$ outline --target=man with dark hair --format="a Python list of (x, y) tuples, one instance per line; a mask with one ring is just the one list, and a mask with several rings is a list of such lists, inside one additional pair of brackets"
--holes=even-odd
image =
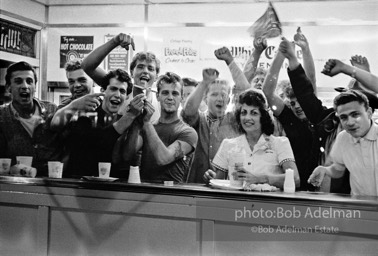
[[(134, 112), (130, 111), (122, 116), (118, 115), (119, 110), (126, 98), (128, 93), (131, 93), (132, 87), (131, 79), (127, 72), (121, 69), (108, 72), (104, 78), (108, 81), (106, 86), (102, 86), (105, 92), (89, 94), (74, 100), (66, 106), (57, 111), (52, 121), (52, 127), (63, 132), (66, 138), (66, 144), (69, 154), (69, 159), (67, 162), (67, 167), (63, 175), (70, 176), (97, 175), (97, 162), (111, 162), (113, 148), (120, 136), (129, 128), (136, 116)], [(99, 97), (104, 97), (103, 101)], [(141, 111), (141, 109), (135, 112)]]
[[(319, 149), (321, 153), (319, 164), (322, 165), (330, 165), (332, 160), (330, 154), (337, 135), (342, 129), (334, 108), (326, 108), (316, 96), (314, 91), (313, 84), (307, 76), (307, 74), (296, 57), (293, 44), (284, 38), (280, 44), (280, 52), (282, 52), (289, 61), (288, 74), (295, 94), (308, 119), (317, 126), (317, 129), (321, 138)], [(376, 80), (372, 80), (372, 75), (369, 73), (360, 69), (351, 67), (347, 67), (339, 61), (331, 60), (333, 61), (328, 61), (322, 73), (331, 76), (336, 75), (340, 73), (344, 73), (352, 76), (354, 74), (357, 80), (367, 85), (367, 87), (370, 82), (372, 87)], [(346, 178), (348, 173), (346, 172), (342, 179), (332, 179), (330, 192), (346, 193), (350, 193), (350, 188)], [(371, 97), (370, 106), (373, 106), (377, 105), (377, 97)], [(367, 95), (367, 92), (361, 91), (363, 93)]]
[(141, 178), (145, 180), (184, 182), (183, 178), (187, 170), (197, 144), (198, 137), (196, 131), (183, 122), (178, 116), (178, 108), (182, 100), (183, 86), (182, 79), (177, 75), (171, 72), (167, 73), (159, 77), (157, 81), (157, 100), (159, 101), (161, 109), (161, 116), (156, 124), (152, 124), (151, 119), (154, 109), (152, 105), (149, 101), (145, 101), (144, 111), (146, 112), (143, 118), (143, 147), (141, 171)]
[(347, 167), (350, 173), (351, 194), (356, 195), (361, 195), (378, 196), (378, 154), (378, 126), (372, 120), (372, 110), (369, 106), (369, 102), (366, 96), (359, 91), (351, 90), (340, 94), (334, 99), (334, 107), (336, 111), (344, 130), (337, 135), (336, 139), (331, 152), (331, 156), (333, 161), (332, 165), (326, 167), (322, 166), (318, 166), (313, 172), (308, 181), (315, 186), (320, 186), (323, 180), (325, 174), (337, 178), (343, 176)]
[[(319, 154), (319, 138), (315, 128), (308, 120), (297, 99), (291, 86), (289, 81), (282, 81), (280, 88), (282, 95), (278, 95), (276, 87), (279, 74), (285, 58), (282, 52), (278, 51), (272, 63), (265, 80), (262, 88), (269, 104), (271, 110), (282, 126), (291, 144), (300, 176), (300, 190), (308, 191), (314, 191), (316, 188), (306, 182), (315, 167), (318, 166)], [(304, 54), (304, 61), (312, 61), (312, 58), (309, 58), (307, 54)], [(303, 51), (308, 53), (311, 51)]]
[[(130, 64), (130, 74), (133, 79), (134, 85), (132, 91), (125, 104), (120, 110), (121, 112), (124, 108), (128, 109), (129, 104), (136, 104), (132, 101), (140, 102), (140, 98), (133, 99), (139, 94), (145, 94), (148, 100), (152, 102), (156, 110), (152, 118), (152, 122), (158, 120), (160, 114), (159, 111), (158, 104), (151, 91), (152, 86), (156, 80), (160, 70), (160, 62), (153, 52), (138, 52), (133, 58)], [(130, 46), (134, 51), (135, 49), (134, 41), (131, 35), (127, 35), (122, 32), (107, 42), (93, 50), (83, 61), (82, 66), (84, 70), (98, 85), (102, 86), (107, 83), (106, 76), (106, 71), (101, 68), (100, 65), (107, 55), (116, 47), (120, 46), (128, 50)]]
[(50, 122), (57, 108), (55, 104), (35, 98), (37, 78), (35, 69), (28, 63), (23, 61), (13, 64), (8, 67), (5, 78), (6, 82), (6, 88), (11, 94), (13, 99), (11, 103), (0, 107), (0, 157), (12, 158), (12, 165), (16, 163), (16, 156), (33, 156), (32, 166), (36, 168), (38, 176), (47, 175), (47, 161), (60, 160), (61, 154), (61, 146), (58, 134), (50, 130)]

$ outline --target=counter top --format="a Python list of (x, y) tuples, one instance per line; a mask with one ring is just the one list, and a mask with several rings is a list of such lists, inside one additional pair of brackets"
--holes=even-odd
[(17, 184), (25, 186), (51, 187), (67, 188), (112, 191), (140, 193), (162, 194), (180, 196), (189, 196), (199, 198), (204, 198), (209, 197), (214, 198), (227, 199), (250, 200), (250, 199), (267, 201), (288, 200), (293, 202), (298, 201), (306, 201), (317, 202), (318, 204), (327, 203), (331, 203), (358, 206), (378, 211), (378, 197), (370, 196), (356, 196), (341, 194), (335, 194), (320, 192), (312, 192), (300, 191), (293, 193), (286, 193), (281, 191), (271, 192), (240, 191), (216, 189), (204, 184), (192, 184), (188, 183), (180, 184), (175, 184), (172, 186), (166, 186), (161, 183), (152, 183), (130, 184), (123, 180), (118, 180), (111, 182), (88, 181), (84, 179), (72, 179), (64, 178), (60, 179), (48, 178), (33, 178), (6, 176), (0, 176), (0, 191), (13, 190), (8, 184)]

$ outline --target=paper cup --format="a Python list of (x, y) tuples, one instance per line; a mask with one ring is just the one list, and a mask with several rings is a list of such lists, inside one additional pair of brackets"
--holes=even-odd
[(110, 175), (111, 163), (104, 162), (100, 162), (98, 163), (99, 173), (99, 177), (102, 178), (109, 178)]
[(0, 158), (0, 175), (8, 175), (10, 173), (11, 159), (9, 158)]
[(48, 174), (50, 178), (62, 178), (63, 167), (63, 163), (56, 161), (49, 161), (48, 164)]
[(244, 163), (245, 156), (243, 152), (232, 152), (230, 155), (230, 163), (228, 163), (232, 166), (241, 167), (245, 164)]
[(235, 170), (235, 166), (229, 166), (228, 169), (228, 171), (230, 183), (231, 186), (242, 186), (243, 184), (243, 180), (239, 180), (237, 177), (237, 171)]
[(32, 166), (32, 162), (33, 158), (32, 156), (16, 156), (17, 165), (18, 164), (22, 164), (28, 166)]
[(141, 183), (140, 177), (139, 168), (138, 166), (130, 166), (128, 181), (128, 183)]

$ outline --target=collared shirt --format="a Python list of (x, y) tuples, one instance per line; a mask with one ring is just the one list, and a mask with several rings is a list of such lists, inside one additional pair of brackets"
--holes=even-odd
[(357, 139), (353, 137), (345, 131), (340, 132), (337, 136), (331, 152), (331, 156), (335, 164), (340, 168), (347, 168), (350, 173), (350, 177), (351, 193), (354, 195), (363, 195), (378, 196), (378, 125), (372, 122), (372, 124), (368, 132), (364, 137)]
[(232, 139), (224, 139), (214, 159), (213, 164), (216, 168), (226, 172), (228, 171), (228, 167), (231, 161), (232, 152), (244, 152), (244, 161), (243, 165), (246, 170), (251, 173), (274, 174), (282, 174), (283, 172), (281, 167), (284, 162), (289, 161), (294, 162), (294, 156), (289, 141), (286, 137), (281, 137), (269, 136), (262, 134), (252, 151), (250, 147), (245, 134)]
[(0, 157), (12, 158), (12, 165), (16, 163), (16, 156), (24, 155), (25, 156), (33, 156), (33, 161), (32, 166), (37, 168), (37, 175), (40, 176), (47, 175), (47, 161), (60, 160), (62, 151), (62, 142), (58, 133), (51, 130), (49, 127), (51, 119), (57, 108), (55, 104), (45, 101), (41, 101), (35, 98), (34, 97), (34, 102), (39, 109), (42, 120), (34, 129), (32, 137), (22, 124), (17, 113), (12, 110), (12, 104), (5, 105), (0, 107)]
[[(221, 142), (226, 138), (234, 138), (240, 135), (240, 134), (234, 114), (230, 112), (226, 113), (222, 118), (212, 119), (207, 111), (204, 113), (198, 111), (197, 121), (191, 126), (198, 132), (198, 142), (197, 147), (191, 169), (190, 170), (188, 178), (188, 182), (203, 183), (203, 175), (208, 169), (212, 169), (211, 163), (220, 146)], [(184, 121), (188, 122), (187, 118), (183, 114)]]

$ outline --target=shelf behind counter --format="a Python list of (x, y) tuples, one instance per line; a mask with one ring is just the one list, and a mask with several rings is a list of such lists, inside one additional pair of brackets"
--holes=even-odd
[(378, 250), (378, 198), (316, 192), (298, 192), (291, 194), (280, 192), (258, 192), (236, 191), (215, 189), (201, 184), (176, 184), (171, 186), (155, 183), (129, 184), (125, 181), (102, 182), (71, 179), (30, 178), (0, 176), (0, 244), (4, 255), (114, 255), (234, 255), (243, 254), (266, 255), (269, 248), (269, 255), (307, 255), (311, 254), (322, 255), (349, 255), (354, 254), (375, 255)]

